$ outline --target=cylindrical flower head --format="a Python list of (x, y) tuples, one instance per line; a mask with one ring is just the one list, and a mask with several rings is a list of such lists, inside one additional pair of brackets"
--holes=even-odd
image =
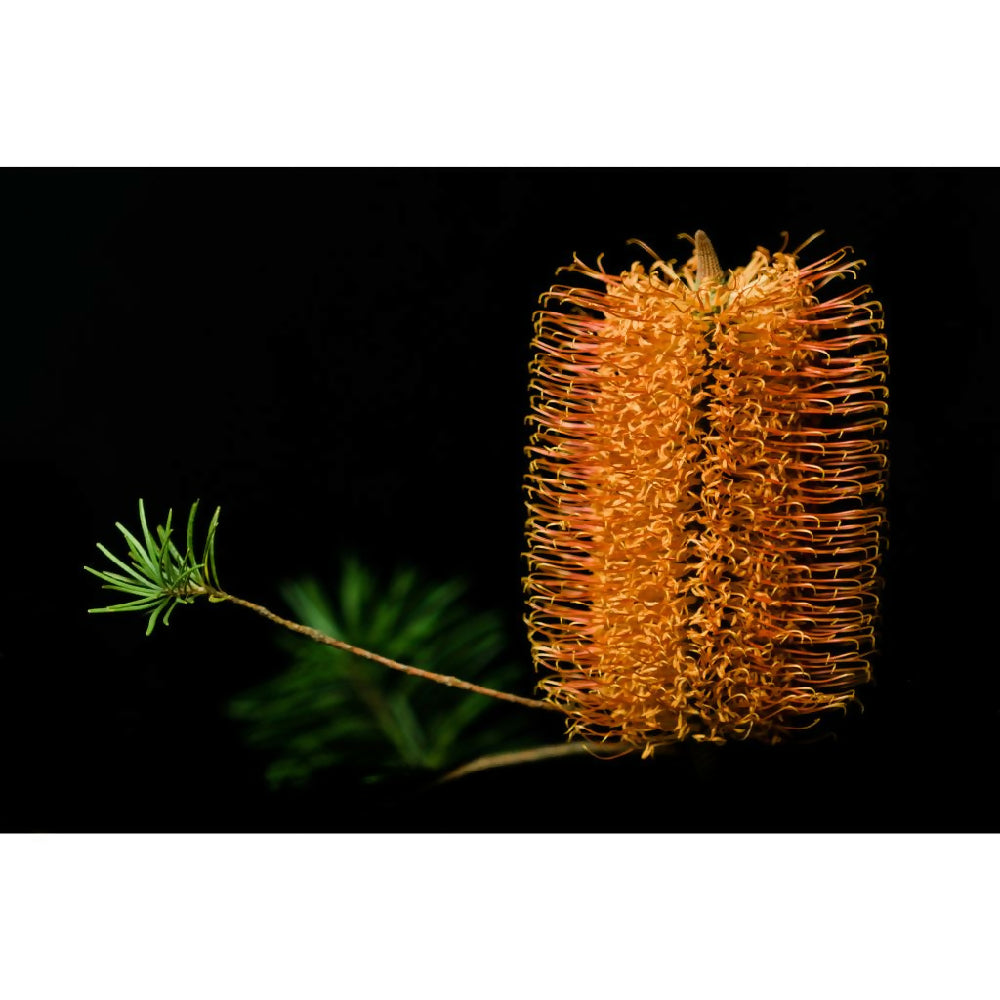
[(841, 251), (801, 269), (794, 254), (756, 250), (747, 266), (723, 272), (705, 233), (696, 233), (694, 257), (678, 273), (664, 260), (614, 275), (575, 260), (567, 269), (595, 280), (596, 289), (555, 286), (543, 297), (533, 342), (530, 465), (528, 477), (528, 622), (532, 652), (546, 697), (567, 713), (569, 736), (623, 741), (650, 755), (656, 746), (687, 738), (717, 742), (752, 737), (774, 742), (855, 698), (855, 688), (869, 679), (880, 581), (877, 574), (885, 523), (887, 355), (880, 308), (863, 286), (821, 301), (816, 294), (835, 277), (853, 277), (860, 264)]

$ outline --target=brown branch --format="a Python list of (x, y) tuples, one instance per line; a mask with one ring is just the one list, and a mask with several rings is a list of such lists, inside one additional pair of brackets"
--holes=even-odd
[(452, 676), (444, 675), (403, 664), (380, 655), (331, 637), (317, 630), (284, 618), (264, 607), (220, 591), (214, 591), (211, 596), (217, 601), (228, 601), (254, 611), (270, 621), (319, 643), (339, 649), (399, 671), (447, 686), (517, 704), (524, 707), (560, 711), (558, 707), (546, 701), (522, 697), (471, 683)]
[[(592, 756), (608, 759), (630, 752), (636, 748), (631, 745), (623, 743), (595, 743), (584, 741), (574, 741), (565, 743), (538, 747), (525, 750), (484, 755), (447, 773), (439, 779), (438, 783), (444, 783), (475, 772), (505, 766), (515, 765), (577, 754), (581, 752), (590, 752)], [(606, 754), (602, 751), (613, 751)]]

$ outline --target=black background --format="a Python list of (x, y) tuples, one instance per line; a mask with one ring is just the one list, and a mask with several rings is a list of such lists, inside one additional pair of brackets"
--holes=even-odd
[[(8, 170), (3, 172), (3, 464), (4, 588), (0, 624), (5, 830), (992, 830), (1000, 716), (996, 605), (998, 483), (994, 264), (998, 176), (996, 171), (935, 169), (513, 170)], [(891, 535), (877, 683), (863, 692), (864, 710), (837, 723), (837, 739), (783, 746), (678, 747), (649, 761), (562, 760), (479, 775), (436, 789), (417, 777), (372, 791), (347, 772), (332, 773), (306, 793), (268, 793), (261, 767), (223, 711), (227, 698), (281, 668), (273, 627), (235, 606), (183, 608), (148, 640), (139, 616), (87, 616), (104, 595), (81, 567), (98, 559), (94, 542), (114, 543), (114, 521), (133, 522), (140, 495), (154, 518), (200, 500), (224, 508), (218, 550), (226, 589), (280, 609), (278, 583), (305, 572), (326, 573), (346, 550), (381, 568), (412, 562), (433, 576), (465, 575), (479, 604), (502, 610), (525, 664), (522, 695), (534, 684), (521, 617), (524, 444), (531, 313), (573, 251), (616, 270), (645, 255), (625, 242), (635, 236), (669, 259), (690, 253), (677, 232), (707, 230), (725, 267), (745, 263), (758, 243), (777, 250), (787, 229), (793, 247), (823, 228), (804, 261), (850, 243), (884, 308), (891, 355)], [(538, 720), (539, 742), (558, 741), (562, 727), (555, 716)]]

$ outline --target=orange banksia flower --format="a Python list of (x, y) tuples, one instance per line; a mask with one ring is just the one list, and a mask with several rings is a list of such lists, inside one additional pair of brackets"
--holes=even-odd
[(820, 712), (845, 706), (869, 677), (879, 588), (877, 572), (885, 522), (886, 349), (880, 307), (861, 286), (822, 301), (816, 294), (834, 278), (854, 275), (863, 261), (850, 262), (844, 250), (801, 268), (795, 254), (757, 249), (746, 266), (723, 272), (705, 233), (696, 233), (694, 255), (679, 272), (661, 259), (618, 275), (574, 261), (567, 269), (597, 282), (593, 289), (555, 285), (544, 297), (533, 343), (530, 466), (528, 477), (528, 622), (533, 655), (546, 698), (567, 713), (569, 736), (623, 741), (649, 755), (659, 745), (687, 738), (712, 741), (752, 737), (771, 741), (815, 723)]

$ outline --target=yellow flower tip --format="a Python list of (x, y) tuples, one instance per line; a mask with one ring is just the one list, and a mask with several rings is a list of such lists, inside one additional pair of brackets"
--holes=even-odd
[[(649, 757), (657, 747), (680, 740), (779, 739), (814, 722), (818, 713), (844, 708), (870, 674), (884, 522), (886, 354), (878, 303), (866, 301), (864, 286), (822, 301), (814, 294), (834, 277), (853, 276), (858, 262), (845, 262), (844, 250), (800, 269), (794, 255), (757, 249), (748, 264), (723, 275), (708, 238), (697, 232), (694, 259), (679, 275), (663, 260), (615, 276), (574, 259), (568, 269), (596, 281), (599, 288), (552, 287), (537, 315), (528, 481), (528, 624), (533, 656), (545, 696), (565, 712), (571, 736), (627, 742)], [(718, 278), (706, 294), (700, 282)]]

